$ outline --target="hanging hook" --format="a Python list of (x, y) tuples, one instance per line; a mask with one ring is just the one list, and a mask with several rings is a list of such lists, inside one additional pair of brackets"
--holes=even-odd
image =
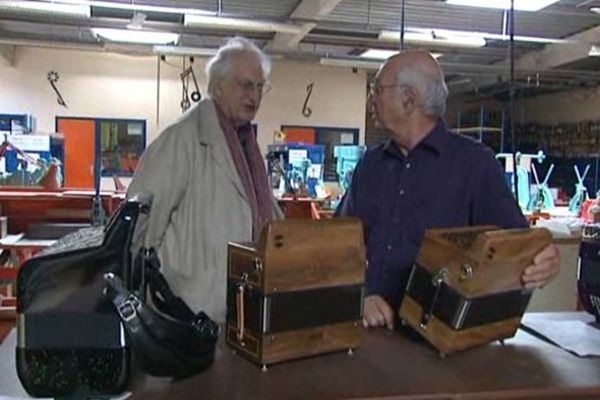
[(57, 100), (58, 104), (66, 108), (67, 108), (66, 102), (64, 100), (59, 90), (56, 85), (56, 83), (59, 79), (59, 74), (55, 71), (50, 71), (47, 75), (47, 79), (57, 96)]
[(306, 118), (310, 117), (312, 113), (312, 109), (308, 106), (308, 102), (312, 93), (314, 84), (314, 82), (312, 82), (307, 86), (306, 91), (307, 89), (307, 95), (303, 105), (302, 112), (302, 113)]

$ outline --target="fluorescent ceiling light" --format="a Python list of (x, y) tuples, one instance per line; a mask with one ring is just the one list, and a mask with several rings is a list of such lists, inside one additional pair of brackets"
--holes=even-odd
[[(511, 9), (511, 0), (445, 0), (448, 4), (465, 6), (489, 8), (502, 9)], [(528, 11), (538, 11), (546, 7), (559, 1), (560, 0), (514, 0), (514, 6), (515, 10)]]
[[(459, 31), (443, 30), (440, 32), (447, 32), (448, 35), (452, 32), (456, 32), (462, 35), (470, 35), (476, 37), (480, 37), (486, 39), (509, 41), (511, 36), (507, 34), (499, 34), (486, 32), (468, 31)], [(536, 43), (551, 44), (564, 43), (568, 43), (571, 41), (564, 39), (560, 39), (540, 37), (514, 35), (514, 41)]]
[(372, 49), (368, 49), (360, 55), (360, 57), (365, 58), (376, 59), (380, 59), (384, 60), (396, 54), (398, 54), (398, 50), (392, 50)]
[[(405, 32), (404, 39), (406, 42), (424, 45), (433, 45), (453, 47), (482, 47), (486, 45), (486, 41), (484, 38), (461, 34), (457, 32), (437, 30), (424, 30), (420, 31), (412, 30)], [(400, 31), (389, 31), (385, 30), (380, 32), (379, 39), (386, 41), (399, 42), (400, 40)], [(447, 32), (453, 32), (450, 34)]]
[(153, 48), (153, 54), (170, 55), (197, 56), (204, 56), (209, 57), (214, 55), (218, 51), (215, 49), (178, 46), (155, 45)]
[(158, 6), (140, 4), (133, 2), (127, 3), (123, 3), (108, 1), (82, 0), (48, 0), (47, 3), (52, 4), (56, 4), (60, 3), (65, 4), (82, 5), (102, 8), (121, 9), (137, 11), (143, 11), (159, 13), (184, 14), (211, 15), (215, 15), (215, 12), (208, 11), (199, 9)]
[(52, 3), (40, 1), (10, 1), (0, 0), (0, 9), (8, 11), (25, 11), (37, 13), (51, 13), (76, 16), (85, 17), (90, 17), (90, 7), (88, 6), (77, 4), (70, 4)]
[(359, 60), (355, 59), (335, 58), (324, 57), (320, 59), (320, 64), (329, 66), (346, 67), (357, 68), (374, 70), (378, 70), (383, 62), (373, 61)]
[(114, 42), (134, 43), (145, 44), (161, 44), (176, 43), (179, 39), (179, 35), (174, 33), (164, 32), (144, 31), (120, 29), (96, 28), (90, 28), (95, 35)]
[(302, 28), (299, 25), (280, 23), (269, 21), (251, 20), (247, 19), (229, 18), (205, 15), (192, 15), (186, 14), (184, 18), (184, 25), (189, 26), (197, 26), (221, 29), (228, 28), (248, 31), (265, 32), (276, 32), (297, 34), (301, 33)]
[[(393, 50), (373, 49), (368, 49), (360, 55), (361, 58), (378, 59), (385, 60), (399, 52), (398, 50)], [(444, 54), (438, 53), (431, 53), (433, 57), (437, 59)]]
[[(461, 46), (469, 47), (470, 39), (475, 47), (482, 47), (474, 45), (486, 40), (486, 39), (508, 41), (511, 37), (508, 35), (484, 32), (468, 31), (460, 31), (440, 29), (406, 28), (405, 39), (408, 42), (419, 42), (425, 44), (432, 44), (452, 46)], [(570, 40), (539, 37), (523, 36), (514, 35), (514, 40), (524, 42), (549, 44), (566, 43)], [(382, 31), (379, 36), (380, 40), (388, 41), (399, 42), (400, 38), (400, 31)], [(440, 38), (448, 38), (445, 42), (439, 41)]]
[(588, 56), (593, 57), (600, 57), (600, 46), (592, 45), (589, 51)]
[(598, 14), (600, 14), (600, 7), (591, 7), (590, 10), (592, 12)]
[[(547, 44), (559, 44), (570, 43), (570, 40), (539, 37), (523, 36), (515, 35), (513, 40), (520, 42), (538, 43)], [(496, 40), (509, 41), (510, 39), (510, 35), (499, 34), (476, 32), (472, 33), (476, 35), (481, 35), (487, 39), (492, 39)]]

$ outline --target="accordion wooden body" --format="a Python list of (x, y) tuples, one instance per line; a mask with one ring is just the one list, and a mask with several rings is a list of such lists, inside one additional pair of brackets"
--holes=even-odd
[(399, 312), (401, 320), (412, 327), (444, 355), (493, 341), (500, 340), (514, 336), (533, 292), (522, 287), (521, 279), (524, 269), (533, 263), (533, 259), (538, 252), (551, 243), (551, 233), (545, 229), (523, 229), (501, 230), (491, 226), (449, 229), (433, 229), (427, 231), (416, 262), (412, 269)]
[(257, 244), (230, 243), (228, 249), (228, 276), (226, 342), (242, 355), (263, 366), (278, 362), (330, 352), (358, 348), (361, 336), (362, 305), (366, 263), (362, 225), (357, 219), (342, 219), (314, 221), (301, 219), (271, 222), (263, 230)]

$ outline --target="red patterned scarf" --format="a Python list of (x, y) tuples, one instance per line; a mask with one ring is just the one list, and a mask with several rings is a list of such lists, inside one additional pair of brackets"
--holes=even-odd
[(251, 206), (253, 218), (253, 240), (257, 239), (265, 223), (271, 219), (273, 215), (272, 193), (268, 181), (265, 166), (256, 138), (255, 134), (250, 123), (243, 125), (236, 130), (229, 118), (228, 119), (217, 104), (215, 104), (220, 125), (225, 135), (235, 166), (244, 188), (249, 202)]

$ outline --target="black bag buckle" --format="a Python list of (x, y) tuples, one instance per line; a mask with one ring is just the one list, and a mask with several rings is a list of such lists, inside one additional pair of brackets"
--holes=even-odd
[(131, 294), (125, 301), (118, 305), (117, 310), (119, 315), (123, 321), (128, 322), (136, 318), (137, 316), (137, 310), (141, 307), (141, 303), (137, 297)]

